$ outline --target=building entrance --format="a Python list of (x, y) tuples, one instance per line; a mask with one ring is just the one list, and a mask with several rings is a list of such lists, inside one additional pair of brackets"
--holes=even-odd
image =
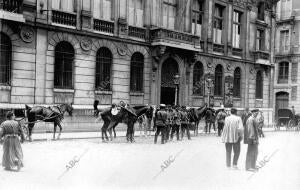
[[(178, 75), (178, 65), (176, 61), (174, 59), (170, 58), (164, 62), (162, 66), (161, 77), (161, 93), (160, 102), (167, 105), (173, 105), (175, 104), (175, 100), (176, 94), (175, 96), (176, 90), (176, 86), (174, 83), (174, 77), (177, 73)], [(177, 91), (177, 99), (178, 101), (179, 88)]]

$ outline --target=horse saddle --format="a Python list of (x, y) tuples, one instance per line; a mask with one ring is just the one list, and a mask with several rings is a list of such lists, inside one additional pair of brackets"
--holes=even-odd
[(116, 115), (119, 113), (120, 109), (119, 107), (115, 107), (111, 109), (111, 114), (115, 116)]

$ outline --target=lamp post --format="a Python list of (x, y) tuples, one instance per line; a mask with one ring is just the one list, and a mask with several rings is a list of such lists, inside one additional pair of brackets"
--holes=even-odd
[(173, 80), (174, 80), (175, 88), (175, 105), (179, 104), (178, 103), (178, 89), (180, 76), (177, 74), (175, 74)]
[(210, 107), (210, 95), (211, 89), (213, 86), (213, 82), (211, 78), (209, 78), (206, 80), (208, 91), (208, 107)]

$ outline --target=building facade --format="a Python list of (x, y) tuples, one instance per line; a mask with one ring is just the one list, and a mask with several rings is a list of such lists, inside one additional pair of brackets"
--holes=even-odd
[(287, 108), (291, 109), (291, 106), (294, 106), (296, 112), (300, 112), (299, 96), (300, 92), (299, 79), (298, 72), (299, 74), (300, 51), (299, 46), (300, 48), (300, 2), (296, 0), (280, 0), (277, 4), (276, 30), (275, 51), (275, 66), (274, 89), (274, 107), (276, 115), (279, 108)]
[(13, 107), (17, 105), (32, 104), (49, 105), (70, 102), (78, 110), (91, 109), (94, 100), (98, 99), (102, 107), (121, 100), (130, 104), (175, 104), (198, 107), (208, 102), (218, 108), (222, 103), (227, 107), (233, 106), (240, 109), (257, 107), (264, 111), (267, 121), (272, 122), (274, 68), (273, 56), (275, 17), (274, 0), (127, 0), (0, 0), (1, 53), (0, 88), (0, 101), (2, 106)]

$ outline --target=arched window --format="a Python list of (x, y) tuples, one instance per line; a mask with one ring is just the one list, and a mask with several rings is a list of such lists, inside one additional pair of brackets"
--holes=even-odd
[(0, 33), (0, 84), (9, 85), (10, 83), (11, 64), (11, 60), (12, 60), (11, 56), (12, 52), (12, 47), (10, 38), (6, 35), (2, 33)]
[(283, 62), (279, 63), (278, 81), (278, 83), (288, 83), (289, 67), (289, 63), (287, 62)]
[(194, 66), (193, 75), (193, 94), (197, 95), (201, 95), (202, 97), (203, 93), (203, 66), (200, 62), (196, 62)]
[(235, 69), (234, 73), (234, 77), (233, 92), (233, 97), (240, 97), (241, 95), (241, 90), (240, 92), (241, 86), (241, 70), (239, 67)]
[(135, 92), (142, 92), (143, 90), (143, 84), (144, 80), (143, 79), (144, 61), (144, 56), (140, 53), (134, 53), (131, 58), (130, 75), (130, 91)]
[(112, 54), (110, 50), (108, 48), (102, 47), (97, 51), (96, 58), (96, 79), (95, 83), (96, 85), (96, 89), (109, 91), (110, 90), (111, 90), (110, 82), (111, 74), (112, 56)]
[(55, 59), (54, 78), (54, 87), (57, 88), (63, 88), (72, 89), (73, 87), (73, 67), (74, 53), (74, 49), (72, 45), (69, 43), (64, 41), (59, 43), (58, 43), (56, 47), (55, 48)]
[(221, 65), (217, 65), (215, 71), (215, 79), (214, 94), (216, 96), (222, 96), (223, 88), (223, 67)]
[(256, 98), (258, 99), (262, 99), (263, 97), (263, 80), (261, 71), (258, 71), (256, 77)]

